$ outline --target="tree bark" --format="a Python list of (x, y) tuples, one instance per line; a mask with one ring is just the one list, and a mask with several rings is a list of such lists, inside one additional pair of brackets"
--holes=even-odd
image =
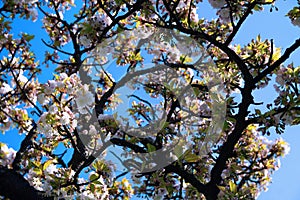
[(53, 197), (47, 197), (41, 192), (32, 187), (24, 177), (13, 170), (2, 166), (0, 166), (0, 195), (10, 199), (11, 200), (51, 200), (55, 198)]

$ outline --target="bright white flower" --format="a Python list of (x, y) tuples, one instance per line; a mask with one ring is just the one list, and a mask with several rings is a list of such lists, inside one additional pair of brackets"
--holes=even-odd
[(52, 164), (51, 164), (46, 168), (45, 173), (50, 174), (55, 174), (53, 173), (57, 172), (57, 170), (56, 165)]
[(57, 81), (55, 80), (49, 80), (48, 83), (50, 88), (55, 89), (57, 86)]
[(72, 169), (69, 176), (71, 177), (75, 177), (73, 176), (77, 173), (73, 170)]
[(49, 98), (45, 96), (45, 94), (44, 93), (40, 93), (37, 97), (38, 102), (42, 105), (45, 105), (49, 103)]
[(16, 151), (14, 149), (10, 148), (5, 144), (4, 143), (0, 143), (0, 148), (1, 146), (0, 153), (1, 157), (0, 158), (0, 165), (5, 166), (11, 165), (16, 155)]
[(89, 90), (88, 92), (88, 88), (86, 84), (83, 88), (83, 89), (77, 91), (76, 95), (76, 99), (75, 100), (77, 105), (79, 109), (81, 109), (89, 105), (92, 105), (94, 101), (94, 97), (92, 93)]
[(70, 123), (70, 116), (67, 112), (63, 112), (61, 119), (60, 117), (60, 122), (62, 125), (66, 125)]
[(62, 81), (58, 81), (57, 83), (57, 87), (60, 88), (64, 88), (65, 86), (65, 85)]
[(199, 17), (197, 13), (197, 8), (192, 8), (191, 15), (191, 19), (192, 21), (197, 22), (199, 21)]
[(0, 94), (5, 94), (13, 90), (11, 89), (13, 88), (9, 87), (11, 86), (6, 83), (3, 83), (1, 87), (0, 88)]
[(49, 113), (52, 114), (56, 114), (58, 111), (58, 107), (55, 105), (51, 105), (49, 108)]
[(50, 195), (52, 191), (53, 188), (47, 180), (43, 185), (42, 187), (44, 192), (45, 190), (46, 194), (46, 195)]
[(27, 83), (28, 81), (27, 77), (26, 77), (22, 74), (20, 73), (17, 80), (22, 83)]
[(114, 119), (113, 115), (101, 114), (99, 114), (98, 119), (99, 120), (104, 120), (102, 121), (109, 120), (113, 120)]
[(289, 154), (289, 153), (291, 149), (290, 150), (290, 145), (286, 142), (282, 145), (284, 149), (283, 155), (284, 154), (285, 155)]
[(56, 135), (58, 134), (51, 126), (51, 125), (46, 122), (46, 119), (48, 115), (48, 112), (44, 112), (46, 113), (43, 113), (37, 123), (37, 127), (39, 132), (44, 133), (47, 138), (51, 138)]
[(288, 154), (289, 154), (290, 150), (290, 145), (285, 141), (281, 138), (280, 138), (275, 141), (275, 142), (278, 149), (280, 149), (281, 156), (283, 156), (283, 157)]
[(10, 129), (10, 128), (12, 124), (12, 122), (10, 121), (6, 121), (8, 122), (1, 123), (0, 126), (0, 131), (4, 132)]
[(67, 93), (70, 94), (74, 93), (74, 86), (71, 84), (69, 83), (66, 85)]
[(276, 76), (277, 74), (276, 78), (276, 82), (280, 85), (282, 85), (280, 86), (284, 85), (285, 81), (284, 73), (285, 73), (287, 69), (285, 68), (281, 68), (277, 71)]
[(38, 13), (36, 9), (31, 9), (29, 10), (29, 14), (31, 17), (33, 22), (37, 21)]
[(41, 181), (40, 182), (40, 178), (34, 177), (33, 176), (32, 184), (37, 188), (39, 188), (43, 185)]
[(212, 7), (217, 9), (221, 8), (226, 4), (226, 0), (208, 0)]
[(78, 121), (75, 119), (73, 119), (72, 122), (72, 127), (75, 128), (77, 127)]
[(98, 29), (102, 30), (106, 27), (110, 25), (112, 22), (112, 20), (108, 16), (104, 14), (99, 14), (101, 15), (97, 15), (93, 16), (90, 23), (96, 28), (100, 28)]
[(89, 127), (90, 129), (89, 130), (89, 134), (92, 135), (97, 135), (98, 132), (97, 131), (94, 125), (90, 125)]
[(45, 85), (45, 90), (43, 91), (47, 94), (52, 94), (53, 91), (54, 93), (54, 91), (57, 86), (57, 81), (53, 80), (49, 80), (48, 82), (49, 83)]
[(91, 42), (86, 35), (83, 35), (79, 37), (79, 43), (85, 47), (89, 47), (91, 44)]
[[(38, 0), (24, 0), (25, 3), (29, 3), (32, 4), (36, 2), (38, 2)], [(19, 0), (19, 1), (20, 1), (21, 0)]]
[(81, 200), (92, 200), (96, 199), (94, 195), (90, 192), (89, 191), (85, 191), (83, 192), (79, 195), (80, 199)]
[(60, 76), (60, 80), (64, 80), (69, 77), (68, 76), (66, 73), (61, 73)]
[(230, 10), (227, 8), (223, 8), (225, 9), (221, 9), (218, 13), (219, 16), (221, 20), (225, 23), (230, 23), (231, 21), (230, 14)]

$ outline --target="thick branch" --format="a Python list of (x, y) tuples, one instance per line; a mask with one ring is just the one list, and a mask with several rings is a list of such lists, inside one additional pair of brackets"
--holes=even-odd
[(19, 166), (22, 160), (22, 156), (32, 144), (32, 139), (35, 134), (36, 124), (34, 124), (34, 125), (24, 139), (21, 143), (21, 144), (20, 148), (16, 154), (16, 156), (12, 164), (12, 165), (15, 170), (19, 170), (20, 168), (20, 166)]
[(11, 200), (18, 200), (22, 199), (35, 200), (51, 200), (55, 198), (53, 197), (47, 197), (45, 196), (40, 192), (36, 190), (31, 186), (30, 185), (25, 178), (13, 170), (0, 166), (0, 195), (10, 199)]
[(166, 167), (165, 166), (166, 173), (175, 173), (182, 177), (187, 183), (189, 183), (195, 187), (199, 193), (205, 194), (207, 193), (207, 189), (205, 185), (198, 180), (194, 175), (189, 173), (181, 168), (180, 166), (176, 164), (173, 164)]

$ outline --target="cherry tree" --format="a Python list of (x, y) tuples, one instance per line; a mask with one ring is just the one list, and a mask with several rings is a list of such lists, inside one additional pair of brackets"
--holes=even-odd
[[(297, 125), (299, 121), (299, 67), (285, 62), (300, 45), (300, 38), (285, 49), (278, 48), (272, 39), (250, 38), (247, 45), (236, 44), (234, 40), (246, 19), (256, 12), (267, 12), (278, 10), (275, 0), (209, 0), (205, 2), (201, 0), (109, 0), (75, 1), (3, 0), (0, 5), (0, 42), (1, 46), (0, 93), (0, 131), (6, 135), (16, 129), (22, 139), (19, 149), (13, 149), (10, 144), (0, 143), (0, 195), (5, 199), (127, 199), (134, 197), (157, 199), (255, 199), (271, 183), (271, 176), (280, 166), (280, 158), (289, 153), (289, 146), (283, 139), (271, 140), (269, 134), (283, 134), (286, 125)], [(41, 31), (45, 31), (49, 37), (42, 39), (39, 49), (44, 52), (44, 58), (38, 58), (32, 43), (34, 36), (27, 33), (15, 34), (12, 24), (17, 18), (33, 22), (42, 20)], [(272, 103), (265, 105), (256, 101), (252, 92), (263, 89), (271, 83), (273, 77), (276, 82), (274, 86), (278, 96)], [(293, 25), (300, 26), (300, 3), (286, 14)], [(197, 9), (208, 3), (217, 17), (211, 20), (203, 18)], [(47, 82), (41, 82), (41, 73), (47, 68), (53, 71)], [(241, 98), (234, 98), (237, 93)]]

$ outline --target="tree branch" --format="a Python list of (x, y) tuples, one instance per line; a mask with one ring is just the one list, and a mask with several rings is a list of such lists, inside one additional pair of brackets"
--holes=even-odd
[(2, 166), (0, 166), (0, 195), (10, 199), (11, 200), (18, 200), (22, 199), (35, 200), (51, 200), (55, 198), (53, 197), (46, 197), (42, 192), (38, 191), (32, 187), (24, 177), (13, 170)]
[(288, 48), (287, 48), (282, 56), (270, 66), (254, 78), (254, 82), (256, 83), (258, 82), (269, 74), (270, 74), (284, 62), (285, 62), (296, 49), (300, 47), (300, 38), (299, 38)]

